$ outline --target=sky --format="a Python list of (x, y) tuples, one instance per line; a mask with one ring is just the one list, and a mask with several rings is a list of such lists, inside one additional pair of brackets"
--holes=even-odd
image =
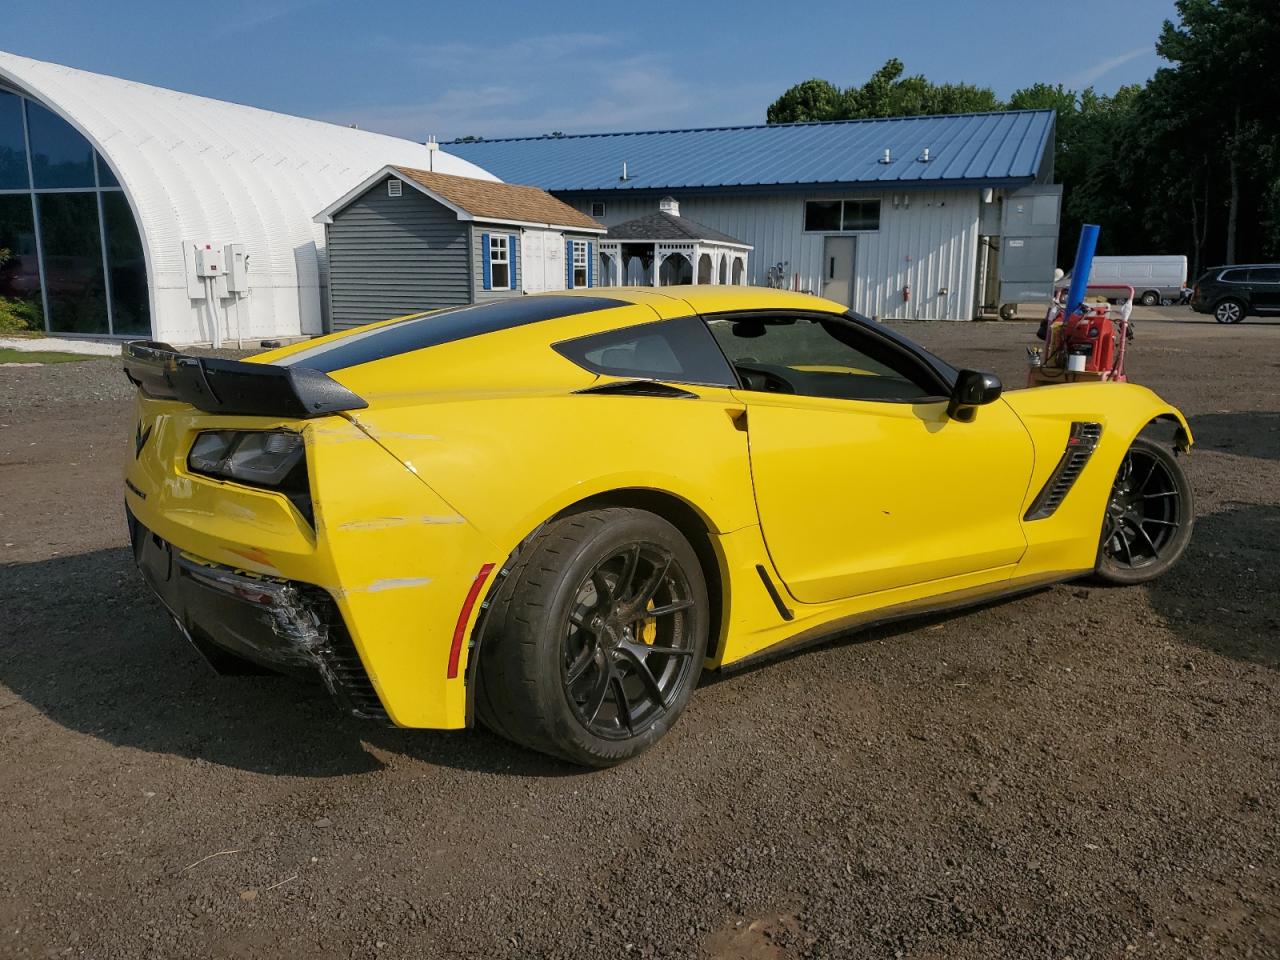
[(891, 56), (935, 82), (968, 82), (991, 87), (1002, 97), (1037, 80), (1111, 92), (1123, 84), (1145, 81), (1162, 63), (1153, 47), (1163, 21), (1174, 16), (1173, 0), (929, 0), (720, 2), (624, 4), (490, 0), (456, 3), (404, 0), (222, 0), (209, 4), (184, 4), (166, 0), (6, 0), (14, 7), (0, 32), (0, 50), (226, 100), (421, 140), (472, 135), (492, 137), (763, 123), (767, 105), (792, 84), (817, 76), (844, 87), (861, 83)]

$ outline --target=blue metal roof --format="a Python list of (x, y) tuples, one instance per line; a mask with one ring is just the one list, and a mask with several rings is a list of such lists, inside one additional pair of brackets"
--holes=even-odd
[[(812, 123), (502, 139), (449, 143), (446, 150), (487, 170), (506, 181), (534, 185), (553, 192), (579, 192), (798, 187), (802, 185), (872, 186), (889, 183), (902, 186), (1007, 185), (1032, 182), (1052, 141), (1054, 111), (1010, 111), (1002, 112)], [(887, 148), (892, 162), (881, 162)], [(920, 161), (927, 147), (930, 161)], [(627, 180), (620, 179), (626, 163)]]

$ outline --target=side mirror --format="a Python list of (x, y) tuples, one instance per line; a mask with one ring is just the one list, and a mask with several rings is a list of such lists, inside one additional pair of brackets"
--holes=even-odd
[(970, 370), (962, 370), (958, 375), (949, 400), (947, 411), (949, 417), (960, 422), (970, 422), (974, 420), (979, 406), (990, 404), (999, 398), (1002, 392), (1002, 384), (997, 375)]

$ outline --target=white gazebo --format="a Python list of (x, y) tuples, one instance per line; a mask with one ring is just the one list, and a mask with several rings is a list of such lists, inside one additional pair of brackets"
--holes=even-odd
[(680, 216), (678, 202), (669, 196), (660, 200), (659, 211), (611, 227), (599, 245), (601, 285), (639, 285), (662, 286), (685, 284), (718, 285), (746, 285), (747, 262), (752, 246), (704, 225)]

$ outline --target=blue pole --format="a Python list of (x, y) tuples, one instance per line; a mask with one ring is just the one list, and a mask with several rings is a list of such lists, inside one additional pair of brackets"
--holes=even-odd
[(1066, 305), (1066, 316), (1069, 317), (1079, 311), (1083, 302), (1090, 274), (1098, 237), (1100, 230), (1099, 225), (1083, 224), (1081, 231), (1075, 260), (1072, 270)]

